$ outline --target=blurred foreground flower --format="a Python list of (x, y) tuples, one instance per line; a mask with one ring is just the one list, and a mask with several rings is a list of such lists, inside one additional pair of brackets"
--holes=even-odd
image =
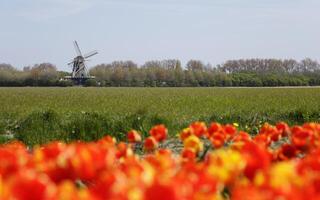
[[(233, 200), (260, 199), (265, 200), (280, 199), (289, 200), (320, 199), (320, 125), (316, 123), (307, 123), (301, 126), (289, 127), (285, 122), (280, 122), (275, 126), (266, 123), (262, 125), (257, 135), (253, 136), (244, 131), (238, 130), (236, 124), (228, 124), (224, 125), (214, 122), (208, 126), (203, 122), (194, 122), (180, 132), (179, 136), (183, 146), (181, 152), (172, 151), (176, 149), (165, 148), (168, 131), (164, 125), (158, 125), (150, 129), (150, 136), (143, 141), (139, 132), (132, 130), (127, 133), (127, 142), (117, 142), (112, 136), (106, 136), (95, 142), (75, 142), (71, 143), (55, 142), (30, 149), (20, 142), (12, 142), (0, 146), (0, 200), (101, 200), (105, 199), (118, 200), (155, 200), (159, 199), (182, 200), (229, 199)], [(147, 153), (141, 155), (141, 151), (133, 152), (140, 141)]]

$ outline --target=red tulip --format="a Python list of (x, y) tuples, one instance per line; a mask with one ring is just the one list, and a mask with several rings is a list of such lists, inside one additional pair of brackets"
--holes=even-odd
[(158, 143), (156, 139), (152, 136), (148, 137), (144, 142), (144, 149), (147, 151), (151, 151), (156, 149), (158, 145)]
[(134, 130), (132, 130), (127, 133), (127, 138), (130, 143), (134, 143), (141, 142), (142, 138), (141, 140), (141, 136), (138, 131)]
[(162, 124), (161, 125), (157, 125), (153, 127), (152, 128), (149, 132), (151, 136), (153, 136), (156, 140), (156, 141), (160, 142), (166, 139), (167, 137), (168, 131), (166, 127)]

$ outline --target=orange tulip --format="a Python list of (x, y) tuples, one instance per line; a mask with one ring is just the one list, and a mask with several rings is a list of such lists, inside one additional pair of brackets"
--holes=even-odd
[(190, 132), (198, 137), (200, 137), (206, 134), (207, 132), (207, 128), (205, 123), (203, 122), (195, 122), (193, 123), (189, 126)]
[(135, 130), (132, 130), (127, 133), (127, 138), (130, 143), (134, 143), (141, 142), (142, 138), (141, 140), (141, 136), (139, 132)]
[(158, 147), (158, 143), (156, 139), (152, 136), (148, 137), (144, 142), (144, 148), (146, 151), (150, 151), (154, 150)]
[(216, 132), (218, 132), (222, 130), (222, 128), (221, 124), (217, 123), (213, 122), (215, 123), (211, 123), (209, 128), (208, 129), (208, 135), (209, 137), (215, 133)]
[(160, 124), (162, 125), (157, 125), (153, 127), (152, 128), (149, 132), (151, 136), (153, 136), (156, 140), (156, 141), (160, 142), (166, 139), (167, 137), (168, 131), (166, 127), (164, 126), (166, 125)]

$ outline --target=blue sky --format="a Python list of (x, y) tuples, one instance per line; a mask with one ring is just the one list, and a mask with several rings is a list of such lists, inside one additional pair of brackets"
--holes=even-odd
[(75, 54), (72, 41), (77, 39), (83, 52), (98, 50), (99, 54), (93, 58), (89, 65), (117, 60), (132, 60), (140, 64), (148, 60), (176, 58), (185, 63), (190, 59), (197, 59), (214, 64), (218, 64), (228, 59), (249, 58), (290, 58), (301, 59), (307, 57), (320, 60), (320, 0), (314, 0), (27, 0), (0, 0), (0, 63), (10, 63), (19, 68), (41, 62), (50, 62), (56, 64), (60, 70), (70, 70), (66, 64)]

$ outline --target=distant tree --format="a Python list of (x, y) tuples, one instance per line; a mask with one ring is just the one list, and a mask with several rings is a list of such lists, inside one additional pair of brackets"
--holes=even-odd
[(201, 62), (203, 61), (195, 60), (190, 60), (187, 64), (186, 66), (187, 70), (192, 71), (203, 71), (205, 67), (205, 65)]
[(30, 71), (31, 80), (32, 79), (34, 80), (36, 85), (45, 86), (47, 86), (54, 85), (54, 81), (55, 83), (58, 79), (58, 73), (55, 65), (48, 63), (44, 63), (40, 64), (37, 64), (32, 67)]
[(87, 87), (94, 87), (98, 86), (98, 84), (96, 80), (92, 79), (88, 79), (87, 81), (86, 79), (84, 86)]
[(16, 71), (16, 70), (12, 65), (4, 63), (3, 63), (1, 64), (0, 65), (0, 71)]
[(313, 72), (318, 71), (320, 70), (320, 66), (318, 62), (309, 58), (307, 58), (303, 60), (300, 63), (300, 70), (298, 71), (307, 72)]

